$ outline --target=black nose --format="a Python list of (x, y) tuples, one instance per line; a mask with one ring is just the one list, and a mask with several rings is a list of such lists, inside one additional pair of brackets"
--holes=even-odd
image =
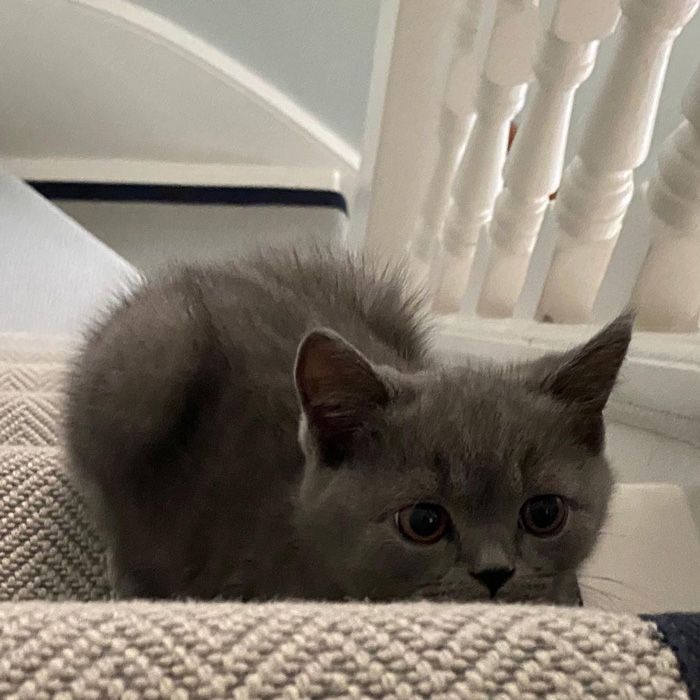
[(489, 569), (478, 572), (473, 572), (470, 574), (488, 589), (492, 598), (496, 595), (497, 591), (514, 575), (514, 569), (502, 568), (496, 568), (494, 569)]

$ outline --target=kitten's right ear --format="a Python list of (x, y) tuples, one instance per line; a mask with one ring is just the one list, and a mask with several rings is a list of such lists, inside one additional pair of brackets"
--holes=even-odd
[(370, 363), (359, 351), (338, 335), (327, 329), (313, 331), (305, 337), (299, 346), (295, 369), (295, 381), (302, 408), (306, 417), (309, 429), (319, 445), (325, 462), (340, 462), (347, 455), (356, 435), (366, 429), (378, 410), (388, 403), (389, 391)]
[(634, 313), (626, 313), (616, 319), (585, 344), (562, 354), (545, 356), (530, 366), (530, 381), (535, 381), (539, 390), (551, 395), (564, 402), (577, 407), (583, 414), (594, 415), (602, 412), (613, 389), (621, 366), (625, 358), (630, 341), (634, 319)]

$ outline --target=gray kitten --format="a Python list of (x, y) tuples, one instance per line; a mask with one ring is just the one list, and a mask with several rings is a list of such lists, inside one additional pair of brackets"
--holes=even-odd
[(109, 543), (116, 590), (124, 596), (183, 597), (370, 599), (422, 598), (575, 601), (575, 572), (592, 548), (605, 518), (612, 478), (604, 453), (603, 411), (629, 344), (632, 318), (621, 317), (580, 348), (514, 366), (442, 367), (430, 351), (419, 297), (406, 292), (403, 273), (393, 268), (377, 270), (365, 261), (319, 254), (306, 258), (269, 254), (242, 264), (208, 268), (186, 267), (141, 286), (90, 332), (70, 379), (66, 438), (74, 471), (91, 500)]

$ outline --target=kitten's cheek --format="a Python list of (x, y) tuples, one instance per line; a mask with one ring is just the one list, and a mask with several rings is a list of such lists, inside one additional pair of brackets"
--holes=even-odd
[(425, 582), (434, 580), (447, 573), (454, 563), (454, 553), (446, 542), (439, 542), (433, 545), (416, 545), (406, 541), (402, 536), (398, 534), (392, 522), (392, 537), (385, 539), (377, 557), (382, 563), (382, 567), (389, 577), (404, 582), (410, 586), (415, 586)]
[(589, 553), (592, 544), (584, 529), (577, 525), (575, 517), (570, 517), (569, 521), (562, 532), (550, 538), (536, 537), (523, 533), (520, 549), (522, 558), (532, 566), (543, 566), (546, 570), (562, 572), (577, 568)]

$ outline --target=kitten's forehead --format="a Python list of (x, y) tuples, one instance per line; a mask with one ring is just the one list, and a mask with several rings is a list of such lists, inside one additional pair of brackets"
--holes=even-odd
[(424, 375), (415, 390), (414, 399), (396, 411), (393, 429), (409, 464), (422, 464), (439, 474), (445, 489), (473, 493), (479, 491), (484, 500), (504, 491), (517, 492), (522, 489), (522, 482), (532, 464), (559, 450), (567, 440), (566, 431), (567, 420), (560, 407), (555, 402), (528, 389), (516, 370), (495, 367), (482, 369), (458, 368)]
[(487, 452), (508, 453), (516, 446), (546, 438), (557, 424), (561, 424), (561, 407), (545, 396), (534, 392), (528, 388), (517, 371), (508, 367), (487, 367), (476, 369), (467, 368), (449, 369), (425, 377), (416, 395), (415, 418), (422, 430), (434, 434), (436, 444), (460, 447), (471, 453)]

